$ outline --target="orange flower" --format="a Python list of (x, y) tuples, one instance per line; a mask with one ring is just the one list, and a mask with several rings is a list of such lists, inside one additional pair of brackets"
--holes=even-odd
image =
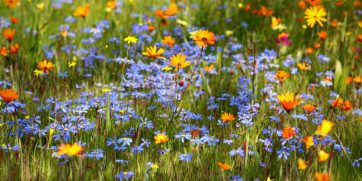
[(81, 154), (84, 150), (84, 148), (80, 145), (76, 143), (72, 144), (73, 145), (69, 144), (61, 144), (58, 148), (58, 150), (57, 155), (59, 156), (63, 155), (72, 156), (80, 156)]
[(209, 73), (213, 71), (214, 67), (214, 64), (212, 64), (210, 65), (205, 67), (205, 71)]
[(15, 91), (11, 89), (7, 89), (3, 90), (0, 90), (0, 96), (3, 100), (3, 101), (7, 102), (11, 102), (19, 98), (19, 96), (16, 91)]
[(316, 172), (315, 175), (315, 179), (316, 177), (317, 181), (329, 181), (331, 179), (331, 175), (329, 174), (322, 173)]
[(306, 105), (304, 105), (303, 108), (306, 112), (310, 113), (314, 111), (315, 109), (316, 111), (316, 106), (315, 106), (308, 104)]
[(299, 8), (304, 9), (306, 8), (306, 4), (305, 1), (302, 0), (298, 2), (298, 4)]
[(343, 0), (337, 0), (336, 2), (336, 6), (343, 6), (344, 3)]
[(335, 20), (331, 20), (330, 23), (332, 27), (337, 27), (338, 25), (338, 20), (334, 19)]
[(170, 36), (165, 36), (162, 41), (162, 43), (167, 45), (171, 47), (173, 47), (175, 43), (175, 39), (174, 39)]
[(290, 74), (282, 70), (280, 71), (279, 71), (275, 74), (275, 78), (277, 78), (280, 82), (284, 82), (286, 78), (290, 77)]
[(8, 51), (6, 47), (2, 46), (0, 49), (0, 55), (5, 57), (6, 56), (8, 55)]
[(318, 153), (318, 159), (320, 162), (324, 162), (324, 161), (328, 160), (328, 159), (330, 155), (330, 154), (322, 150), (321, 149)]
[(231, 169), (231, 165), (230, 165), (226, 163), (218, 162), (217, 164), (222, 171), (229, 170)]
[(214, 45), (216, 40), (215, 36), (213, 35), (215, 34), (206, 30), (200, 30), (195, 33), (194, 40), (198, 46), (202, 47), (206, 47), (208, 45)]
[(353, 81), (353, 77), (349, 76), (348, 76), (345, 81), (346, 84), (351, 84)]
[(303, 62), (304, 63), (297, 63), (298, 68), (302, 71), (310, 70), (311, 68), (312, 67), (308, 64)]
[(309, 47), (307, 48), (306, 49), (306, 53), (309, 54), (313, 54), (314, 52), (313, 48)]
[(14, 8), (20, 5), (20, 0), (3, 0), (6, 6), (10, 8)]
[(303, 142), (305, 143), (307, 149), (308, 149), (313, 146), (314, 146), (314, 141), (313, 136), (306, 136), (303, 138)]
[(362, 34), (358, 34), (357, 36), (357, 40), (358, 42), (362, 42)]
[(221, 120), (224, 122), (229, 122), (235, 120), (235, 118), (233, 114), (229, 113), (223, 113), (221, 117)]
[(361, 84), (362, 82), (362, 77), (359, 75), (358, 75), (354, 77), (353, 80), (355, 84)]
[(18, 23), (18, 19), (17, 18), (12, 16), (10, 19), (11, 23), (14, 24)]
[(44, 61), (39, 61), (37, 65), (37, 68), (42, 71), (42, 72), (46, 74), (53, 70), (54, 68), (54, 64), (51, 62), (47, 60), (42, 60)]
[(339, 107), (343, 104), (344, 100), (342, 98), (338, 97), (332, 102), (331, 106), (334, 108)]
[(152, 32), (154, 30), (154, 26), (152, 25), (148, 25), (148, 30), (147, 28), (148, 32)]
[(352, 103), (349, 101), (344, 101), (342, 109), (346, 111), (350, 111), (353, 107)]
[(19, 46), (17, 42), (16, 44), (12, 45), (14, 44), (10, 45), (10, 53), (14, 55), (17, 54), (18, 54), (19, 48)]
[(254, 10), (253, 13), (258, 15), (261, 16), (270, 16), (274, 13), (273, 12), (270, 8), (269, 10), (266, 6), (261, 6), (259, 10)]
[(76, 16), (82, 17), (84, 18), (89, 14), (90, 10), (90, 5), (88, 2), (86, 5), (82, 6), (78, 6), (74, 12), (73, 15)]
[(176, 4), (174, 3), (172, 3), (168, 8), (167, 10), (163, 11), (161, 9), (157, 9), (155, 12), (155, 14), (159, 17), (163, 19), (165, 19), (170, 16), (174, 16), (177, 13), (178, 9)]
[(149, 57), (153, 59), (159, 58), (164, 59), (165, 59), (165, 58), (161, 56), (164, 52), (164, 50), (165, 49), (161, 48), (157, 50), (157, 47), (155, 46), (149, 46), (151, 47), (147, 47), (145, 52), (144, 52), (141, 54)]
[(191, 133), (192, 137), (198, 137), (199, 136), (201, 131), (197, 129), (196, 130), (192, 130)]
[(295, 93), (284, 93), (286, 94), (278, 95), (278, 97), (277, 97), (279, 101), (282, 105), (285, 110), (289, 112), (291, 110), (301, 102), (301, 101), (298, 97), (293, 94)]
[(325, 40), (327, 38), (328, 34), (326, 31), (321, 31), (317, 33), (319, 37), (320, 40)]
[(323, 120), (321, 124), (318, 127), (316, 133), (317, 135), (325, 137), (327, 135), (328, 135), (334, 125), (334, 123), (328, 120)]
[(321, 2), (321, 0), (306, 0), (310, 5), (315, 6), (320, 4)]
[(296, 135), (295, 129), (291, 127), (284, 127), (283, 130), (282, 136), (287, 140), (288, 140)]
[(168, 142), (169, 140), (168, 136), (162, 133), (160, 133), (154, 136), (155, 142), (155, 144), (162, 144)]
[(13, 29), (7, 28), (3, 31), (3, 35), (8, 41), (12, 41), (16, 33), (17, 32)]

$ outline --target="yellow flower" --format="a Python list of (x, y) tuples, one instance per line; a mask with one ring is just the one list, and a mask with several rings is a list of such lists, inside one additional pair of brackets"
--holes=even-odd
[(291, 110), (302, 101), (298, 98), (298, 97), (293, 94), (295, 93), (284, 93), (286, 94), (278, 95), (278, 97), (277, 97), (280, 103), (281, 103), (285, 110), (289, 112)]
[(303, 159), (299, 158), (298, 161), (298, 169), (301, 170), (305, 170), (307, 168), (307, 164), (306, 163)]
[(161, 69), (166, 72), (172, 70), (172, 68), (168, 66), (164, 67)]
[(68, 62), (68, 66), (69, 68), (74, 67), (76, 66), (77, 62), (73, 61), (72, 62)]
[(325, 17), (327, 14), (323, 7), (320, 7), (315, 6), (308, 8), (305, 12), (305, 17), (307, 20), (307, 24), (312, 28), (313, 28), (316, 22), (322, 27), (323, 27), (323, 23), (321, 22), (325, 22), (328, 20)]
[(317, 135), (325, 137), (323, 136), (326, 136), (331, 131), (333, 126), (334, 126), (334, 123), (330, 121), (326, 120), (323, 120), (321, 124), (321, 125), (318, 126), (316, 133)]
[(187, 58), (185, 55), (178, 53), (180, 54), (173, 55), (170, 59), (170, 64), (169, 62), (170, 66), (172, 66), (178, 68), (184, 68), (188, 67), (191, 63), (188, 61), (186, 61), (186, 57)]
[(39, 75), (43, 75), (43, 71), (41, 70), (35, 69), (33, 73), (34, 73), (34, 76), (38, 77)]
[(157, 47), (155, 46), (149, 46), (151, 47), (147, 47), (145, 52), (142, 53), (142, 54), (151, 58), (154, 59), (158, 58), (165, 59), (165, 58), (161, 56), (164, 52), (164, 50), (165, 49), (161, 48), (157, 50)]
[(162, 144), (168, 142), (169, 140), (168, 136), (162, 133), (158, 134), (154, 136), (155, 142), (155, 144)]
[(132, 44), (136, 43), (138, 39), (132, 36), (126, 36), (128, 37), (124, 38), (124, 41), (128, 43), (126, 44)]
[(80, 145), (76, 143), (72, 144), (74, 145), (66, 144), (61, 144), (58, 148), (58, 150), (57, 155), (59, 156), (63, 155), (72, 156), (80, 156), (83, 151), (84, 151), (84, 148)]
[(322, 162), (326, 161), (329, 157), (329, 153), (324, 152), (326, 151), (320, 150), (318, 153), (318, 159), (321, 163)]
[(156, 164), (152, 164), (150, 167), (151, 169), (156, 170), (160, 167)]
[(223, 113), (221, 117), (221, 120), (224, 122), (229, 122), (235, 120), (235, 118), (233, 114), (229, 113)]
[(305, 63), (297, 63), (298, 68), (302, 71), (310, 70), (311, 68), (311, 66), (309, 64)]

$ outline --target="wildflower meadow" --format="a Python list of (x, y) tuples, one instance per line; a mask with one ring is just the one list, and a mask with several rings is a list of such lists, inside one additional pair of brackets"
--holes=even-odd
[(362, 0), (0, 0), (0, 181), (11, 180), (37, 181), (104, 180), (207, 181), (212, 180), (229, 181), (362, 181)]

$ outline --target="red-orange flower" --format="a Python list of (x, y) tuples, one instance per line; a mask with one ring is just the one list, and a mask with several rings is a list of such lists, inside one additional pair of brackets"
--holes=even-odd
[(332, 102), (331, 106), (334, 108), (339, 107), (343, 104), (344, 100), (342, 98), (338, 97), (333, 101)]
[(295, 93), (284, 93), (286, 94), (278, 95), (278, 97), (277, 97), (280, 103), (283, 107), (285, 110), (289, 112), (291, 110), (301, 102), (301, 101), (298, 97), (293, 94)]
[(321, 2), (321, 0), (306, 0), (310, 5), (315, 6), (320, 4)]
[(214, 33), (210, 32), (206, 30), (200, 30), (195, 33), (194, 40), (198, 46), (202, 47), (206, 47), (208, 45), (214, 45), (216, 40)]
[(351, 102), (349, 101), (344, 101), (342, 109), (346, 111), (348, 111), (352, 110), (353, 106)]
[(327, 38), (328, 34), (326, 31), (321, 31), (317, 33), (319, 37), (320, 40), (325, 40)]
[(19, 96), (16, 91), (15, 91), (11, 89), (7, 89), (3, 90), (0, 90), (0, 96), (3, 100), (3, 101), (7, 102), (11, 102), (19, 98)]
[(0, 55), (5, 57), (6, 56), (8, 55), (8, 49), (6, 47), (2, 46), (0, 49)]
[(165, 19), (170, 16), (174, 16), (177, 13), (178, 9), (176, 4), (172, 3), (168, 8), (167, 10), (163, 11), (161, 9), (157, 9), (155, 12), (155, 14), (159, 17), (163, 19)]
[(18, 54), (19, 48), (19, 46), (17, 42), (16, 44), (14, 44), (10, 45), (10, 54), (14, 54), (12, 55)]
[(282, 134), (283, 138), (287, 139), (288, 140), (293, 137), (296, 136), (296, 133), (294, 128), (287, 126), (289, 127), (284, 127), (283, 130)]
[(3, 35), (8, 41), (12, 41), (16, 33), (16, 30), (10, 28), (6, 28), (3, 32)]

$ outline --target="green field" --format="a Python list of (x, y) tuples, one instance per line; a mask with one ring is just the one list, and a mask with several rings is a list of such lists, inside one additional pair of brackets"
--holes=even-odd
[(0, 0), (0, 180), (206, 180), (271, 181), (284, 180), (295, 181), (362, 180), (362, 59), (362, 0), (160, 0)]

